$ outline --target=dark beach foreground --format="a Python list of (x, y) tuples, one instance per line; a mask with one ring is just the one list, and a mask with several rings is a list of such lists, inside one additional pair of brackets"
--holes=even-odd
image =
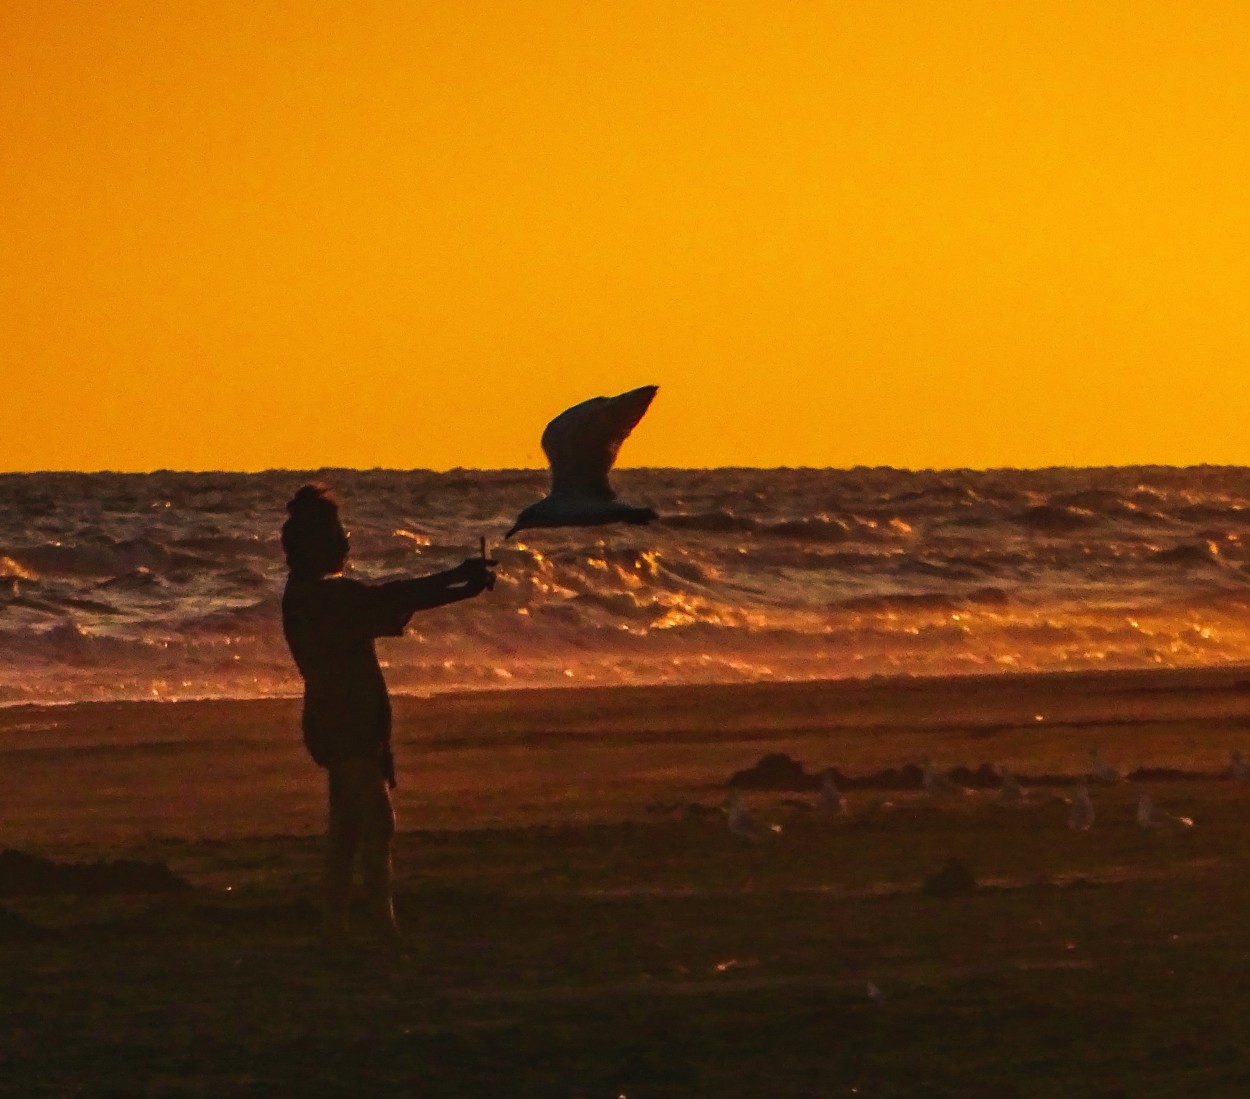
[[(139, 703), (0, 710), (0, 845), (66, 863), (125, 859), (161, 864), (188, 885), (137, 892), (64, 885), (34, 892), (0, 880), (0, 1095), (828, 1096), (1235, 1096), (1250, 1088), (1249, 790), (1226, 775), (1230, 750), (1250, 747), (1250, 671), (1228, 670), (702, 687), (503, 692), (397, 700), (398, 904), (412, 949), (402, 961), (369, 950), (327, 960), (314, 947), (321, 776), (301, 754), (295, 702)], [(730, 834), (720, 809), (730, 775), (780, 751), (814, 772), (831, 765), (850, 778), (847, 814), (822, 813), (804, 788), (747, 791), (751, 811), (783, 830), (756, 844)], [(1020, 806), (1002, 806), (990, 790), (932, 798), (897, 769), (928, 757), (944, 770), (987, 763), (1050, 779)], [(1087, 833), (1066, 828), (1068, 783), (1088, 767), (1091, 746), (1133, 779), (1092, 789), (1098, 819)], [(1196, 824), (1173, 831), (1140, 829), (1133, 812), (1139, 792)], [(936, 889), (951, 858), (972, 875)]]

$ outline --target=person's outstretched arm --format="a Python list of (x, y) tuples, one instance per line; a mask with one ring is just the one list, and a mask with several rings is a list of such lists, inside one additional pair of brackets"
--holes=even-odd
[(490, 586), (493, 576), (491, 569), (493, 562), (471, 557), (452, 569), (422, 577), (392, 581), (369, 588), (371, 599), (375, 601), (377, 620), (376, 636), (400, 635), (414, 612), (430, 609), (474, 597)]

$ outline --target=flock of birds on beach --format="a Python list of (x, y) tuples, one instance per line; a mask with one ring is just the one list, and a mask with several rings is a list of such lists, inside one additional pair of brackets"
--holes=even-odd
[[(1052, 793), (1050, 797), (1068, 804), (1067, 828), (1078, 833), (1088, 832), (1095, 823), (1096, 815), (1090, 785), (1111, 786), (1126, 781), (1126, 777), (1095, 749), (1090, 749), (1088, 767), (1071, 799)], [(753, 844), (761, 844), (782, 834), (783, 825), (765, 822), (750, 811), (740, 790), (733, 789), (724, 806), (730, 833)], [(1162, 836), (1179, 836), (1194, 827), (1193, 818), (1170, 813), (1157, 806), (1150, 794), (1142, 792), (1137, 797), (1135, 821), (1143, 831)], [(927, 759), (921, 763), (921, 783), (924, 794), (933, 799), (972, 795), (975, 791), (965, 788), (937, 770), (932, 761)], [(850, 814), (850, 805), (831, 772), (827, 770), (823, 773), (816, 801), (807, 808), (829, 815)], [(1008, 807), (1019, 807), (1029, 804), (1030, 795), (1009, 767), (999, 767), (1000, 785), (994, 797), (998, 804)], [(1240, 784), (1250, 784), (1250, 761), (1242, 752), (1233, 750), (1225, 776)], [(886, 995), (874, 981), (868, 980), (864, 988), (868, 999), (881, 1008), (886, 1002)], [(966, 873), (958, 859), (949, 863), (960, 873)]]
[[(1125, 781), (1125, 776), (1094, 749), (1090, 749), (1088, 768), (1071, 799), (1051, 794), (1069, 805), (1066, 826), (1074, 832), (1089, 831), (1095, 823), (1096, 813), (1090, 790), (1091, 784), (1110, 786)], [(724, 807), (730, 833), (757, 844), (784, 831), (780, 824), (764, 822), (749, 810), (741, 791), (732, 790)], [(1195, 826), (1192, 818), (1168, 812), (1156, 805), (1150, 794), (1143, 792), (1137, 798), (1135, 820), (1143, 830), (1160, 834), (1180, 834)], [(936, 769), (931, 760), (925, 759), (921, 765), (923, 792), (931, 798), (939, 799), (975, 793), (957, 784)], [(850, 813), (849, 803), (830, 772), (826, 769), (814, 804), (808, 807), (830, 816)], [(1029, 794), (1009, 767), (1000, 767), (1001, 782), (994, 799), (1003, 806), (1022, 806), (1029, 803)], [(1250, 785), (1250, 762), (1241, 751), (1232, 751), (1227, 776), (1237, 783)]]

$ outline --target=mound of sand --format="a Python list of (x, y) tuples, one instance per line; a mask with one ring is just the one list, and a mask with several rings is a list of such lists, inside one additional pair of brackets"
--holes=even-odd
[(731, 788), (779, 791), (816, 791), (822, 786), (820, 774), (808, 774), (802, 764), (783, 752), (768, 753), (751, 767), (736, 772), (728, 779), (727, 786)]
[(32, 922), (21, 915), (8, 909), (0, 907), (0, 943), (19, 943), (46, 938), (51, 934), (48, 930)]
[(951, 857), (941, 869), (924, 879), (922, 890), (925, 895), (939, 897), (950, 897), (970, 894), (976, 891), (978, 884), (970, 869), (960, 859)]

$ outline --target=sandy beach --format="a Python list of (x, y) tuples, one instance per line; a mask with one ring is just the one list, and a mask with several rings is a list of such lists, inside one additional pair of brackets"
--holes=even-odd
[[(943, 768), (1003, 763), (1018, 772), (1079, 775), (1093, 745), (1127, 771), (1144, 766), (1218, 772), (1250, 722), (1250, 667), (1215, 670), (1061, 674), (744, 685), (502, 691), (396, 698), (394, 740), (400, 784), (395, 796), (401, 831), (460, 830), (649, 820), (666, 806), (718, 804), (727, 778), (769, 752), (784, 752), (814, 771), (831, 765), (852, 776), (930, 759)], [(324, 800), (322, 773), (308, 761), (299, 739), (299, 702), (293, 699), (167, 703), (110, 703), (0, 709), (1, 796), (8, 844), (53, 849), (103, 850), (149, 840), (238, 839), (319, 832)]]
[[(399, 964), (369, 951), (327, 962), (314, 949), (322, 777), (302, 753), (296, 701), (85, 704), (0, 710), (2, 846), (63, 862), (127, 859), (161, 863), (190, 886), (166, 893), (55, 892), (3, 897), (2, 1095), (553, 1095), (1234, 1095), (1250, 1076), (1245, 1000), (1248, 790), (1228, 777), (1229, 752), (1250, 742), (1250, 672), (1217, 670), (631, 689), (511, 691), (397, 699), (397, 896), (412, 953)], [(755, 844), (730, 834), (722, 811), (728, 777), (780, 751), (814, 774), (831, 765), (848, 778), (846, 815), (820, 813), (810, 789), (746, 790), (751, 812), (782, 830)], [(942, 772), (988, 764), (1053, 779), (1019, 807), (1002, 806), (991, 789), (932, 798), (899, 769), (929, 757)], [(1066, 800), (1093, 747), (1131, 779), (1092, 790), (1098, 818), (1088, 833), (1068, 831)], [(1140, 829), (1133, 811), (1139, 792), (1197, 823), (1177, 835)], [(935, 876), (953, 858), (974, 875), (976, 887), (933, 896)]]

